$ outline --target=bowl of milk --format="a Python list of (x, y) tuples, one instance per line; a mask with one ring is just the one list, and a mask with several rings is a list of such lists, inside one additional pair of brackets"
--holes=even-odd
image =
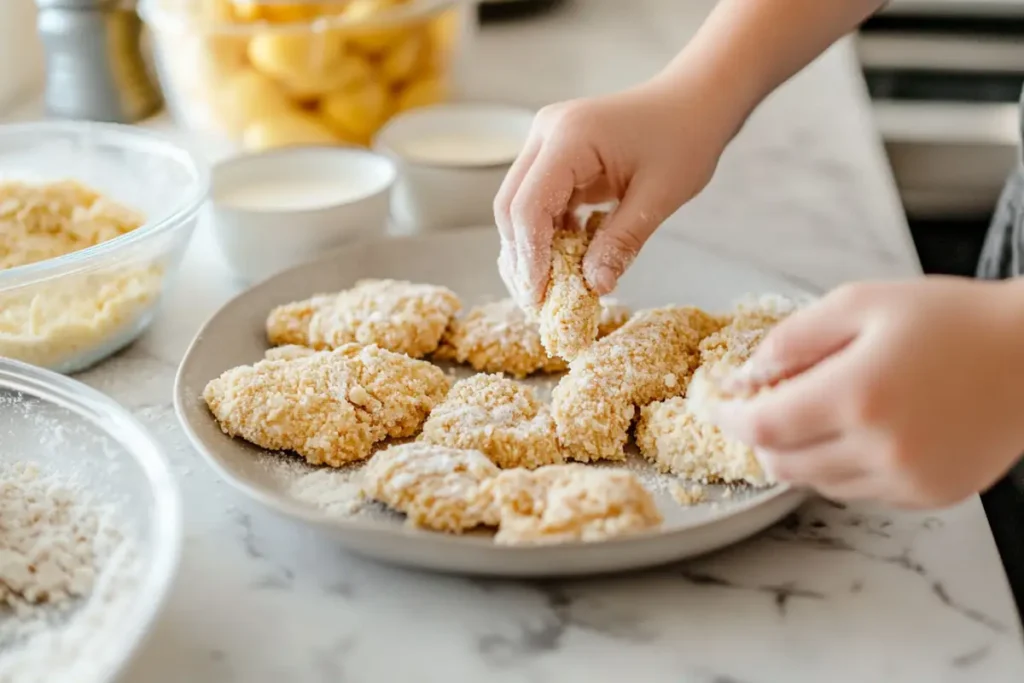
[(283, 148), (230, 158), (214, 167), (211, 180), (210, 220), (215, 238), (227, 265), (237, 279), (251, 284), (288, 268), (313, 260), (351, 241), (384, 235), (387, 231), (390, 194), (396, 178), (396, 166), (388, 157), (362, 148), (312, 146)]
[(525, 144), (535, 113), (515, 106), (481, 103), (453, 103), (414, 109), (395, 117), (381, 129), (374, 141), (374, 149), (393, 160), (400, 172), (391, 199), (391, 216), (394, 229), (402, 233), (413, 233), (493, 224), (493, 200), (507, 172)]

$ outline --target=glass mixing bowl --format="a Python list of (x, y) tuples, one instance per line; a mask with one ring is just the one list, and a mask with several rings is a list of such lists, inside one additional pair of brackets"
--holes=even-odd
[(69, 485), (76, 499), (107, 507), (106, 517), (125, 539), (114, 546), (101, 564), (91, 591), (67, 612), (56, 613), (46, 629), (26, 631), (11, 611), (0, 609), (0, 634), (8, 638), (0, 644), (0, 680), (102, 682), (113, 681), (142, 641), (163, 606), (178, 566), (182, 535), (180, 495), (160, 446), (145, 428), (115, 401), (72, 379), (30, 365), (0, 358), (0, 463), (5, 469), (0, 486), (7, 486), (10, 468), (21, 462), (36, 465), (41, 475), (59, 478), (60, 486)]
[[(195, 226), (209, 187), (208, 170), (195, 154), (162, 137), (133, 127), (83, 122), (44, 122), (0, 126), (0, 181), (49, 182), (74, 179), (112, 199), (142, 212), (146, 218), (144, 225), (117, 238), (60, 257), (0, 271), (0, 356), (17, 359), (61, 372), (75, 372), (101, 360), (133, 341), (151, 322), (164, 291), (168, 288)], [(0, 222), (8, 219), (0, 202)]]
[(159, 75), (168, 104), (178, 120), (198, 132), (225, 136), (248, 150), (294, 145), (325, 144), (369, 145), (373, 135), (394, 113), (447, 100), (451, 90), (458, 47), (470, 24), (472, 4), (455, 0), (142, 0), (139, 10), (153, 37)]

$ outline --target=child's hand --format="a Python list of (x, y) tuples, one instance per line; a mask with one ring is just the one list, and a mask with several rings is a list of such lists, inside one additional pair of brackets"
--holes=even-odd
[(731, 401), (719, 407), (715, 420), (725, 432), (757, 448), (765, 466), (782, 481), (811, 486), (827, 496), (843, 499), (873, 498), (908, 507), (936, 507), (951, 504), (988, 487), (1005, 473), (1024, 449), (1024, 290), (1019, 283), (993, 284), (946, 278), (931, 278), (904, 283), (862, 284), (842, 288), (783, 322), (770, 333), (745, 370), (732, 379), (732, 390), (749, 389), (752, 383), (786, 377), (792, 378), (748, 401)]
[(507, 176), (495, 200), (495, 218), (502, 237), (501, 274), (511, 292), (522, 305), (539, 302), (546, 287), (550, 263), (550, 248), (554, 227), (580, 205), (622, 200), (591, 244), (584, 263), (584, 276), (600, 295), (609, 292), (653, 231), (674, 211), (706, 186), (732, 130), (714, 117), (695, 91), (690, 96), (650, 83), (639, 88), (610, 96), (565, 102), (542, 109), (537, 116), (526, 145)]

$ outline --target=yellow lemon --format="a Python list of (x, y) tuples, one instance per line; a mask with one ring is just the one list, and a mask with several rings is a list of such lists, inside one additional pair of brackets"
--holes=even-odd
[(288, 112), (292, 106), (277, 84), (265, 76), (251, 69), (245, 69), (229, 79), (216, 94), (217, 109), (221, 122), (230, 132), (241, 134), (247, 125), (255, 120), (266, 118), (283, 111)]
[(429, 21), (427, 32), (427, 54), (423, 60), (427, 69), (439, 72), (445, 69), (459, 41), (462, 29), (460, 9), (456, 9), (445, 12)]
[(462, 28), (460, 10), (456, 8), (445, 12), (431, 19), (428, 25), (428, 33), (430, 40), (435, 46), (444, 50), (450, 50), (458, 42)]
[(300, 22), (312, 19), (320, 14), (320, 6), (313, 4), (284, 4), (273, 4), (264, 6), (263, 11), (265, 18), (271, 22), (280, 23)]
[(408, 33), (408, 29), (404, 26), (374, 25), (373, 22), (378, 15), (402, 3), (395, 0), (352, 0), (342, 13), (343, 17), (355, 23), (368, 22), (369, 26), (352, 30), (348, 37), (349, 44), (359, 49), (372, 54), (377, 54), (393, 48), (402, 43)]
[(416, 33), (410, 33), (402, 42), (385, 52), (380, 62), (380, 71), (384, 79), (389, 83), (394, 84), (403, 82), (415, 72), (424, 54), (425, 41), (423, 35)]
[(336, 138), (326, 126), (307, 113), (296, 110), (291, 112), (281, 112), (273, 116), (250, 123), (244, 131), (243, 144), (246, 149), (257, 150), (296, 145), (328, 145), (337, 143)]
[(358, 62), (346, 55), (341, 37), (333, 32), (310, 32), (306, 33), (261, 33), (252, 38), (248, 47), (248, 58), (257, 69), (281, 82), (297, 98), (310, 99), (345, 86), (364, 75), (368, 69), (368, 64)]
[(200, 7), (200, 18), (210, 21), (231, 21), (235, 19), (235, 15), (233, 5), (230, 0), (204, 0)]
[(439, 103), (445, 100), (447, 96), (447, 88), (443, 79), (436, 77), (429, 77), (412, 81), (399, 92), (397, 100), (397, 110), (401, 112), (418, 107), (427, 106)]
[(387, 89), (381, 82), (371, 79), (358, 86), (329, 94), (320, 102), (320, 110), (324, 118), (338, 134), (349, 139), (367, 141), (386, 119), (390, 112), (390, 103)]
[(207, 68), (221, 75), (231, 74), (246, 66), (247, 59), (248, 37), (226, 33), (212, 33), (204, 36), (203, 41), (203, 46)]
[(253, 22), (262, 20), (266, 18), (263, 13), (263, 8), (261, 4), (253, 0), (236, 0), (230, 4), (233, 17), (242, 22)]

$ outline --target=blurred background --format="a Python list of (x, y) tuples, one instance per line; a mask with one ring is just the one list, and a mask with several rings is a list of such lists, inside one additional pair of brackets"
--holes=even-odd
[[(45, 91), (46, 108), (56, 116), (136, 121), (166, 108), (190, 129), (252, 149), (302, 142), (335, 141), (362, 144), (394, 113), (451, 98), (460, 64), (480, 23), (537, 21), (545, 12), (562, 11), (569, 0), (493, 0), (469, 4), (444, 0), (326, 0), (256, 2), (237, 0), (0, 0), (0, 114)], [(883, 139), (922, 263), (928, 272), (973, 275), (986, 226), (1008, 170), (1016, 163), (1019, 133), (1017, 103), (1024, 74), (1024, 0), (894, 0), (859, 31), (857, 46), (878, 127)]]

